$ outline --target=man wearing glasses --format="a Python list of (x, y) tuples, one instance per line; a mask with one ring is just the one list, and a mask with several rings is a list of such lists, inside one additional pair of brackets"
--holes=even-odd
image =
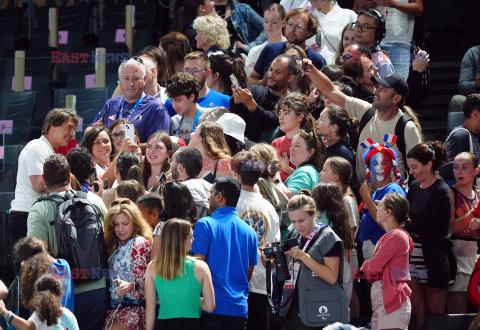
[(283, 42), (267, 44), (261, 53), (255, 65), (254, 69), (247, 79), (247, 86), (258, 85), (266, 86), (267, 82), (266, 73), (274, 59), (281, 54), (291, 45), (298, 45), (305, 51), (307, 58), (311, 60), (315, 67), (320, 69), (326, 64), (325, 60), (321, 55), (305, 44), (305, 41), (317, 33), (318, 27), (318, 20), (311, 11), (303, 8), (292, 9), (286, 16), (285, 21), (286, 25), (285, 30), (287, 41)]
[(123, 95), (108, 100), (103, 108), (97, 115), (90, 126), (85, 131), (85, 135), (92, 127), (101, 126), (109, 127), (115, 119), (124, 118), (129, 120), (135, 127), (138, 132), (139, 136), (141, 142), (146, 142), (149, 136), (159, 130), (163, 130), (168, 131), (170, 127), (170, 119), (163, 105), (153, 97), (144, 92), (146, 80), (147, 80), (146, 67), (140, 57), (133, 57), (120, 65), (118, 78)]
[[(184, 67), (183, 71), (193, 76), (200, 87), (199, 95), (197, 103), (203, 108), (224, 107), (228, 109), (230, 97), (224, 94), (218, 92), (212, 89), (207, 86), (207, 78), (211, 75), (210, 62), (210, 58), (203, 52), (197, 51), (186, 55), (184, 59)], [(166, 99), (165, 106), (171, 117), (177, 114), (170, 99)]]
[(394, 68), (386, 52), (382, 51), (379, 44), (385, 36), (385, 20), (381, 12), (375, 9), (370, 9), (366, 10), (360, 10), (358, 14), (357, 20), (354, 24), (355, 35), (354, 37), (356, 42), (369, 47), (372, 53), (372, 60), (376, 68), (378, 69), (380, 77), (384, 77), (395, 73)]

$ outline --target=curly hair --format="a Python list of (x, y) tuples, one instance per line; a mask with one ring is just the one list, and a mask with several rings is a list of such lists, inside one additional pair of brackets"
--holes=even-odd
[(325, 212), (327, 217), (331, 224), (333, 230), (344, 243), (344, 248), (353, 248), (354, 246), (348, 222), (348, 213), (346, 209), (342, 193), (336, 183), (332, 182), (321, 182), (314, 187), (312, 191), (312, 196), (315, 202), (316, 208), (318, 211)]
[[(152, 139), (156, 139), (162, 141), (165, 145), (165, 146), (171, 157), (173, 153), (173, 145), (172, 141), (170, 137), (166, 132), (162, 131), (158, 131), (150, 136), (146, 142), (147, 146)], [(143, 163), (142, 172), (143, 183), (146, 189), (148, 184), (148, 180), (150, 177), (152, 172), (151, 169), (151, 165), (146, 156)], [(162, 166), (161, 172), (166, 173), (170, 170), (170, 163), (166, 160)]]
[(28, 259), (22, 273), (20, 277), (20, 292), (21, 300), (23, 304), (26, 308), (32, 308), (31, 301), (33, 299), (35, 292), (35, 287), (31, 284), (36, 282), (38, 278), (45, 274), (49, 273), (51, 269), (51, 262), (48, 254), (44, 253), (38, 253)]
[(224, 136), (223, 130), (221, 126), (216, 122), (203, 122), (196, 128), (200, 130), (200, 136), (206, 152), (207, 156), (212, 159), (216, 160), (220, 159), (224, 159), (231, 160), (230, 150)]
[(304, 117), (300, 124), (300, 128), (306, 130), (316, 130), (316, 123), (314, 118), (311, 113), (310, 102), (308, 96), (300, 93), (293, 92), (282, 96), (279, 100), (275, 106), (275, 115), (279, 116), (281, 110), (286, 109), (290, 110), (295, 112), (296, 116), (300, 116), (303, 115)]
[(44, 247), (41, 241), (34, 237), (24, 237), (15, 243), (13, 249), (13, 253), (15, 256), (16, 260), (20, 263), (32, 257), (37, 254), (45, 252)]
[(143, 217), (141, 212), (135, 204), (128, 199), (118, 199), (118, 203), (110, 208), (104, 220), (104, 231), (105, 241), (110, 253), (113, 253), (117, 249), (119, 242), (114, 229), (115, 225), (114, 224), (115, 217), (119, 214), (123, 213), (128, 217), (133, 224), (133, 231), (132, 236), (130, 239), (138, 236), (142, 236), (149, 241), (152, 242), (152, 230), (150, 226)]
[(198, 17), (193, 21), (193, 28), (196, 30), (201, 32), (204, 39), (208, 40), (213, 46), (216, 46), (221, 49), (228, 49), (230, 46), (230, 40), (229, 33), (227, 27), (227, 22), (216, 13), (213, 12), (207, 15)]
[(93, 162), (93, 157), (91, 153), (86, 148), (82, 147), (80, 148), (73, 148), (67, 153), (66, 158), (70, 166), (71, 173), (80, 181), (84, 181), (88, 179), (90, 174), (92, 170)]
[(166, 88), (166, 92), (169, 98), (172, 99), (176, 98), (184, 94), (188, 99), (193, 93), (194, 97), (194, 102), (198, 102), (200, 87), (196, 80), (192, 75), (186, 73), (180, 72), (182, 73), (176, 73), (172, 78), (168, 80)]
[(60, 302), (62, 294), (62, 285), (61, 281), (53, 278), (49, 273), (39, 278), (35, 284), (35, 293), (31, 303), (31, 308), (38, 314), (40, 321), (44, 322), (49, 326), (55, 325), (63, 314), (62, 306)]

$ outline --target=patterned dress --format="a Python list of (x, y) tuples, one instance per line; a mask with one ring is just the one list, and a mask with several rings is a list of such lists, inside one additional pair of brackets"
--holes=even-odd
[[(140, 330), (145, 328), (145, 274), (150, 257), (151, 247), (151, 243), (143, 237), (139, 236), (129, 240), (125, 245), (119, 246), (109, 258), (110, 279), (111, 279), (110, 287), (111, 301), (107, 315), (106, 322), (108, 328), (114, 321), (118, 321), (127, 325), (132, 329), (136, 329)], [(136, 289), (128, 293), (120, 300), (116, 291), (117, 285), (114, 279), (119, 279), (129, 282), (135, 281)], [(120, 308), (116, 311), (120, 303)]]

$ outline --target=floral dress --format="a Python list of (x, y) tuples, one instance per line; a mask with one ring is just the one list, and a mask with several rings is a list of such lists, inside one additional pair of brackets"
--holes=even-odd
[[(122, 322), (131, 328), (140, 330), (145, 328), (145, 275), (148, 263), (150, 259), (151, 243), (143, 237), (139, 236), (128, 240), (125, 245), (119, 247), (113, 253), (108, 260), (110, 272), (110, 287), (111, 301), (106, 319), (106, 326), (109, 327), (115, 321)], [(116, 291), (117, 285), (114, 279), (119, 279), (129, 282), (135, 282), (135, 289), (126, 294), (121, 301)], [(117, 312), (115, 312), (120, 303), (121, 305)]]

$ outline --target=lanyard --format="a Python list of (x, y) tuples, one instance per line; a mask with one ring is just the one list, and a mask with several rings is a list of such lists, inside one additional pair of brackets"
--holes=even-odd
[[(200, 111), (197, 107), (197, 110), (193, 126), (191, 133), (193, 133), (198, 125), (199, 120), (200, 116)], [(182, 124), (184, 117), (185, 116), (182, 116), (179, 123), (178, 127), (175, 132), (175, 136), (179, 137), (178, 136), (178, 133)]]
[[(316, 224), (312, 232), (304, 246), (302, 250), (304, 252), (305, 252), (308, 246), (318, 231), (321, 227), (321, 225), (320, 224)], [(300, 245), (301, 239), (301, 235), (300, 237), (299, 235), (298, 240), (299, 245)]]
[[(125, 114), (126, 116), (125, 118), (128, 118), (129, 116), (134, 114), (136, 108), (141, 102), (145, 96), (146, 95), (143, 91), (140, 99), (135, 102), (131, 110), (126, 112)], [(118, 118), (124, 118), (123, 116), (123, 111), (125, 103), (125, 96), (122, 101), (122, 106), (119, 112)]]

